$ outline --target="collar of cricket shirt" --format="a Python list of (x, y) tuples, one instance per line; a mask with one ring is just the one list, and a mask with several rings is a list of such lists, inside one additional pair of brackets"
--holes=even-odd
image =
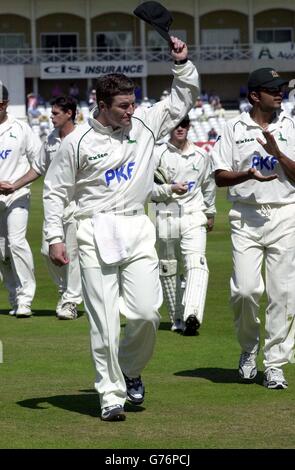
[(0, 135), (2, 135), (6, 132), (11, 128), (13, 123), (15, 120), (16, 119), (12, 116), (8, 114), (7, 117), (7, 119), (1, 124), (0, 125)]
[(188, 140), (188, 145), (185, 151), (184, 151), (180, 149), (174, 145), (169, 141), (167, 142), (167, 146), (170, 150), (174, 151), (180, 155), (184, 157), (187, 157), (194, 156), (195, 152), (195, 147), (193, 143), (189, 141)]
[[(238, 122), (241, 122), (242, 124), (246, 124), (247, 127), (257, 128), (261, 128), (261, 126), (252, 119), (250, 113), (246, 112), (244, 112), (240, 114), (240, 116)], [(277, 123), (280, 122), (288, 116), (284, 110), (280, 109), (275, 114), (275, 116), (273, 120), (269, 125), (270, 126), (276, 126)]]

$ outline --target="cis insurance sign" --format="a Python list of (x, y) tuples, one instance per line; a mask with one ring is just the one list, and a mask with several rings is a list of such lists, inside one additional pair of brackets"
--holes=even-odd
[(122, 73), (130, 77), (147, 77), (147, 61), (112, 61), (110, 62), (45, 62), (40, 64), (40, 75), (41, 79), (68, 79), (91, 78), (95, 78), (101, 75), (112, 73)]

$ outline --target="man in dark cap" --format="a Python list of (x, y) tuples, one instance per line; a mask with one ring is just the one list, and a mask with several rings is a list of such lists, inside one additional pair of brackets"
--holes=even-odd
[[(218, 186), (229, 186), (228, 196), (233, 205), (229, 215), (232, 235), (233, 257), (233, 272), (231, 280), (231, 303), (234, 311), (235, 325), (241, 349), (239, 364), (239, 377), (245, 381), (253, 381), (257, 373), (256, 361), (259, 350), (260, 334), (259, 301), (265, 286), (268, 302), (266, 311), (264, 351), (264, 386), (270, 389), (286, 389), (288, 385), (281, 368), (291, 359), (294, 345), (295, 321), (295, 136), (295, 121), (281, 110), (281, 106), (284, 90), (288, 81), (282, 78), (277, 71), (271, 68), (261, 68), (251, 73), (248, 82), (248, 98), (252, 106), (250, 113), (242, 112), (239, 117), (227, 122), (223, 132), (214, 149), (215, 180)], [(264, 258), (265, 260), (265, 282), (261, 273)]]

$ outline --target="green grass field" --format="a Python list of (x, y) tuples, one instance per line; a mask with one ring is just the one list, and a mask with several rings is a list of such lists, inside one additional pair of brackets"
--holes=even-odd
[(161, 308), (162, 318), (155, 353), (143, 375), (146, 386), (146, 399), (143, 406), (137, 408), (126, 405), (127, 421), (119, 423), (105, 423), (100, 420), (98, 397), (93, 390), (94, 370), (90, 355), (88, 321), (82, 310), (78, 321), (62, 322), (57, 320), (54, 312), (57, 300), (56, 289), (49, 279), (40, 251), (42, 217), (41, 190), (42, 181), (34, 183), (28, 236), (34, 255), (37, 280), (37, 291), (33, 306), (34, 318), (20, 320), (9, 316), (5, 289), (0, 286), (0, 338), (3, 348), (3, 361), (0, 365), (0, 449), (31, 448), (162, 449), (228, 449), (295, 448), (295, 365), (291, 364), (285, 368), (289, 384), (288, 390), (267, 390), (262, 385), (262, 359), (259, 357), (259, 372), (255, 383), (248, 385), (240, 383), (237, 377), (237, 366), (239, 351), (233, 328), (232, 317), (228, 304), (231, 263), (229, 229), (227, 221), (228, 204), (223, 190), (219, 190), (217, 201), (218, 212), (215, 229), (208, 237), (208, 258), (210, 277), (204, 323), (198, 337), (185, 337), (171, 333), (165, 306)]

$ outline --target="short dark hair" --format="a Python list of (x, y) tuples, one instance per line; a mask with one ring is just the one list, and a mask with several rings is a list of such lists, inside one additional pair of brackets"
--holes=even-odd
[(0, 103), (2, 103), (4, 101), (8, 101), (8, 95), (9, 97), (8, 89), (3, 85), (1, 81), (0, 82)]
[(123, 74), (115, 73), (111, 74), (104, 75), (98, 78), (96, 86), (96, 100), (98, 104), (100, 100), (104, 102), (109, 106), (111, 106), (114, 96), (121, 95), (130, 95), (134, 92), (135, 88), (135, 84), (132, 79)]
[(72, 111), (72, 116), (71, 118), (74, 123), (76, 115), (77, 107), (77, 101), (73, 98), (74, 97), (61, 95), (55, 98), (50, 102), (51, 106), (56, 106), (62, 109), (63, 112)]

